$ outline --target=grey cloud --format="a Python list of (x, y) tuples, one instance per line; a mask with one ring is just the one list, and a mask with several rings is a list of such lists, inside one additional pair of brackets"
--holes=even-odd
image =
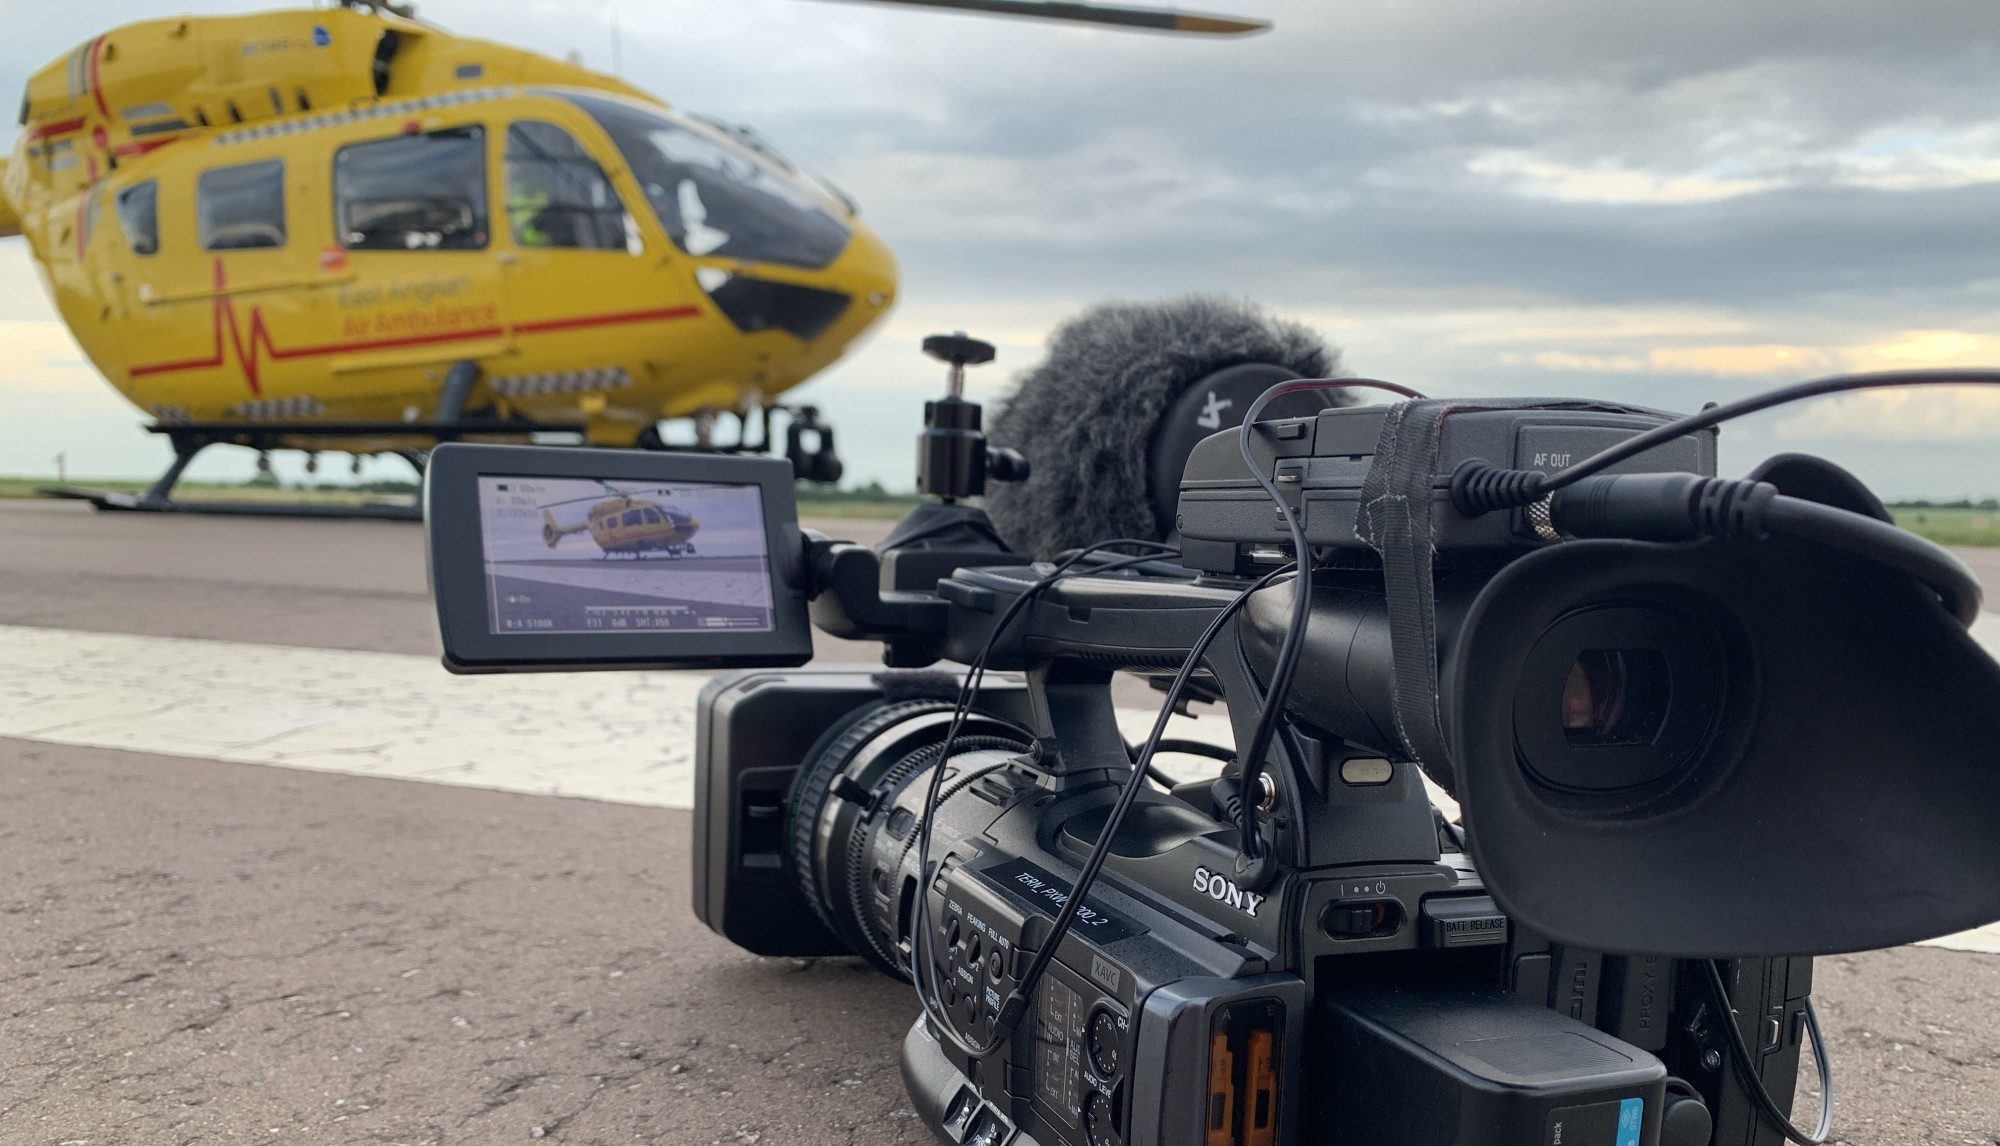
[[(1356, 365), (1466, 390), (1553, 389), (1688, 405), (1764, 382), (1702, 375), (1560, 372), (1500, 359), (1496, 347), (1449, 336), (1450, 316), (1502, 308), (1622, 308), (1728, 315), (1742, 340), (1844, 346), (1907, 328), (2000, 329), (2000, 130), (2000, 37), (1989, 0), (1707, 0), (1651, 5), (1582, 0), (1443, 0), (1421, 4), (1241, 0), (1232, 6), (1276, 18), (1275, 33), (1239, 43), (1198, 43), (792, 0), (620, 2), (626, 76), (683, 106), (745, 120), (844, 186), (891, 241), (905, 270), (904, 306), (964, 315), (958, 326), (1028, 307), (1043, 322), (1092, 299), (1209, 290), (1251, 295), (1284, 312), (1352, 318)], [(815, 385), (815, 396), (865, 424), (843, 426), (843, 440), (866, 447), (854, 472), (905, 485), (908, 419), (881, 419), (881, 389), (929, 386), (929, 370), (910, 348), (877, 344)], [(423, 12), (458, 31), (607, 61), (608, 31), (599, 12), (557, 2), (432, 0)], [(87, 15), (42, 6), (13, 21), (0, 51), (0, 92), (103, 25), (159, 13), (141, 0), (114, 0)], [(1531, 173), (1544, 169), (1657, 179), (1733, 179), (1761, 189), (1700, 202), (1571, 202), (1551, 197)], [(1929, 453), (1882, 446), (1882, 473), (1927, 475), (1900, 491), (2000, 493), (2000, 476), (1955, 446)], [(1865, 187), (1866, 164), (1961, 163), (1964, 186)], [(1634, 338), (1609, 334), (1543, 348), (1609, 356), (1633, 350)], [(1753, 426), (1734, 440), (1778, 442)], [(263, 5), (205, 1), (207, 10)]]

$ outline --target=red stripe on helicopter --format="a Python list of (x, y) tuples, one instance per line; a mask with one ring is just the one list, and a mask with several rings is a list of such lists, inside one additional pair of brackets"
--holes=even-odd
[(100, 115), (110, 120), (110, 113), (99, 82), (99, 59), (106, 36), (101, 35), (91, 45), (88, 61), (88, 85), (91, 90)]
[[(233, 350), (243, 369), (250, 394), (261, 395), (261, 360), (285, 360), (350, 352), (408, 347), (496, 337), (506, 332), (498, 327), (296, 347), (278, 348), (272, 341), (260, 307), (251, 306), (248, 333), (240, 331), (235, 309), (225, 294), (226, 280), (222, 259), (215, 260), (215, 296), (212, 312), (214, 350), (204, 358), (132, 366), (127, 373), (134, 378), (198, 369), (221, 368), (227, 360), (226, 350)], [(515, 325), (514, 332), (524, 334), (590, 327), (695, 317), (701, 313), (696, 307), (683, 307), (576, 317)]]
[(516, 324), (514, 328), (517, 333), (537, 333), (640, 322), (672, 320), (699, 316), (700, 310), (692, 305), (671, 308), (584, 316)]
[(72, 133), (81, 129), (87, 120), (83, 116), (36, 126), (28, 131), (29, 140), (37, 140)]
[(151, 151), (176, 141), (179, 136), (166, 136), (168, 137), (136, 141), (122, 144), (113, 150), (113, 154), (120, 159), (144, 155)]

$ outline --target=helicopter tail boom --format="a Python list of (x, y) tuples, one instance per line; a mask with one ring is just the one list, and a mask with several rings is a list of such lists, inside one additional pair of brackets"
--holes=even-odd
[(550, 510), (544, 508), (544, 524), (542, 534), (543, 540), (548, 548), (555, 549), (563, 537), (589, 529), (587, 523), (563, 528), (557, 521)]

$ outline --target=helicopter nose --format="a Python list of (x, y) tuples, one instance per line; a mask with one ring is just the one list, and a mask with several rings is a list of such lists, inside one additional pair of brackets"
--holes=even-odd
[(874, 310), (885, 310), (894, 300), (898, 282), (898, 271), (893, 255), (886, 244), (874, 230), (856, 218), (851, 224), (853, 230), (849, 245), (836, 265), (852, 277), (856, 302)]
[(828, 284), (849, 300), (831, 334), (843, 343), (850, 342), (872, 327), (885, 316), (895, 301), (898, 283), (896, 263), (886, 243), (873, 230), (858, 219), (850, 219), (851, 239), (839, 258), (825, 270)]
[(795, 268), (753, 269), (735, 272), (707, 266), (697, 272), (697, 282), (722, 314), (744, 334), (779, 329), (808, 344), (829, 337), (844, 344), (878, 321), (894, 300), (897, 282), (895, 262), (882, 238), (858, 219), (850, 221), (849, 239), (837, 257), (820, 269), (805, 272)]

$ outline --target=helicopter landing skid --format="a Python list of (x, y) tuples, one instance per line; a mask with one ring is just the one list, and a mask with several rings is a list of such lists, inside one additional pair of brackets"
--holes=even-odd
[(355, 504), (205, 499), (183, 500), (69, 486), (46, 486), (36, 488), (36, 495), (49, 498), (87, 501), (100, 511), (142, 512), (239, 516), (327, 518), (422, 521), (422, 506), (413, 503), (377, 502)]
[[(236, 445), (260, 451), (300, 448), (291, 443), (302, 437), (333, 441), (393, 438), (416, 439), (431, 445), (471, 437), (483, 439), (524, 439), (546, 433), (583, 433), (583, 424), (537, 423), (474, 417), (448, 421), (194, 423), (154, 424), (145, 429), (170, 438), (176, 456), (165, 472), (143, 494), (67, 486), (38, 487), (38, 496), (87, 501), (101, 511), (276, 517), (327, 518), (422, 521), (422, 509), (415, 499), (345, 503), (273, 500), (176, 499), (171, 494), (188, 466), (203, 450), (216, 445)], [(429, 453), (427, 447), (391, 451), (406, 459), (421, 477)]]
[[(175, 499), (172, 493), (192, 459), (212, 445), (236, 445), (263, 453), (277, 449), (304, 449), (294, 443), (301, 439), (325, 440), (336, 451), (340, 440), (416, 439), (426, 446), (393, 450), (422, 475), (430, 446), (463, 439), (531, 441), (544, 434), (585, 434), (585, 423), (532, 422), (475, 415), (430, 421), (272, 422), (184, 422), (147, 425), (146, 432), (168, 436), (175, 452), (174, 462), (143, 494), (68, 486), (37, 487), (37, 496), (86, 501), (102, 511), (310, 518), (333, 518), (422, 521), (422, 507), (413, 500), (342, 503), (272, 500)], [(727, 444), (706, 440), (690, 446), (667, 444), (654, 428), (641, 435), (636, 448), (711, 453), (770, 453), (777, 444), (772, 419), (780, 411), (791, 418), (782, 444), (799, 477), (826, 485), (837, 482), (844, 468), (835, 450), (833, 431), (816, 408), (772, 405), (753, 415), (761, 428), (761, 440), (750, 438), (751, 417), (744, 417), (737, 442)]]
[[(656, 427), (650, 427), (637, 438), (635, 448), (655, 451), (734, 454), (746, 453), (769, 454), (779, 445), (774, 426), (774, 416), (783, 412), (789, 420), (783, 440), (784, 454), (799, 479), (825, 485), (836, 485), (844, 472), (844, 464), (837, 453), (833, 428), (816, 406), (772, 404), (750, 412), (737, 412), (738, 432), (735, 442), (721, 442), (714, 437), (713, 421), (697, 422), (697, 440), (690, 444), (667, 442)], [(760, 426), (761, 438), (751, 438), (752, 425)]]
[(692, 545), (671, 547), (640, 552), (607, 550), (600, 553), (598, 560), (608, 562), (616, 561), (647, 562), (673, 561), (696, 556), (696, 551)]

